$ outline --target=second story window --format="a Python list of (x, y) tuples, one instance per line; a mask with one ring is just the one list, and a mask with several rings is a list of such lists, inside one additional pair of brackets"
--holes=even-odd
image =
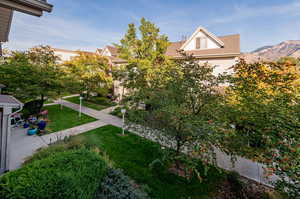
[(206, 49), (207, 47), (207, 38), (205, 37), (197, 37), (196, 40), (196, 49)]

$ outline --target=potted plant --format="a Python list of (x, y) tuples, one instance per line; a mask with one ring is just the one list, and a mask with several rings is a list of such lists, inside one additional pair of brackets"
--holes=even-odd
[(36, 134), (38, 130), (34, 125), (30, 125), (28, 130), (27, 131), (27, 135), (35, 135)]

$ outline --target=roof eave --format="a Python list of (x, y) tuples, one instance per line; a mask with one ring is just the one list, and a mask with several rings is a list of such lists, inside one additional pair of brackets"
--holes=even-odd
[(14, 101), (13, 103), (9, 103), (5, 102), (5, 103), (0, 101), (0, 107), (6, 107), (17, 108), (23, 106), (24, 104), (19, 101), (19, 100), (14, 97), (10, 95), (7, 97), (9, 97)]
[(3, 7), (21, 12), (39, 17), (43, 15), (43, 11), (50, 12), (52, 11), (53, 7), (53, 5), (49, 4), (45, 1), (37, 0), (0, 0), (0, 6)]
[[(236, 57), (241, 55), (241, 53), (224, 53), (222, 54), (214, 54), (198, 55), (193, 55), (193, 57), (198, 58), (217, 58), (232, 57)], [(173, 59), (181, 59), (185, 57), (182, 56), (169, 56)]]

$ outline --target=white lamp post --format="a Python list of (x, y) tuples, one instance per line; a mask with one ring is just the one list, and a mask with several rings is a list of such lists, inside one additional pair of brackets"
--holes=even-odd
[(82, 109), (82, 103), (83, 97), (81, 95), (79, 99), (80, 99), (80, 106), (79, 113), (79, 117), (81, 117)]
[(121, 108), (122, 118), (122, 122), (123, 120), (122, 127), (122, 135), (124, 135), (124, 130), (125, 116), (126, 110), (124, 107), (122, 110)]

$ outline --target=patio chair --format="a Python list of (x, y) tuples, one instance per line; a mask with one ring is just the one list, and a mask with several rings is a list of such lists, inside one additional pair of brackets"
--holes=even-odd
[(17, 113), (18, 114), (12, 115), (11, 119), (11, 123), (12, 127), (16, 127), (23, 126), (23, 125), (25, 122), (25, 120), (23, 119), (21, 114)]

